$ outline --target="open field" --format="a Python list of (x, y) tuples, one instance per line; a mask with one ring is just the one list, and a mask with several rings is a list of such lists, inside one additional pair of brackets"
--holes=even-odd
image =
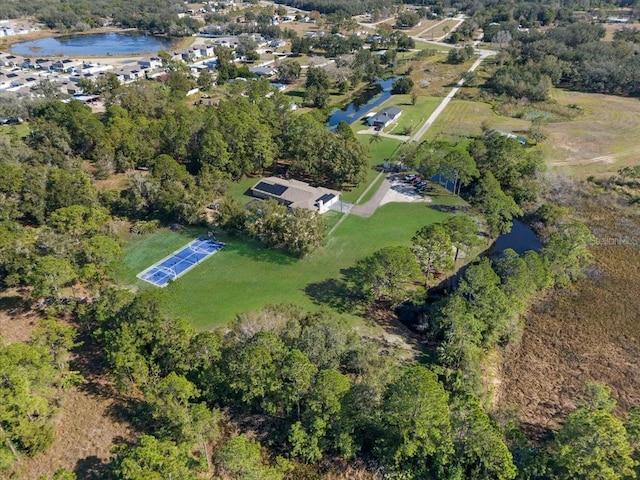
[(561, 106), (575, 104), (583, 113), (573, 120), (549, 123), (542, 127), (548, 138), (545, 142), (545, 156), (550, 166), (577, 178), (585, 178), (591, 175), (606, 176), (625, 166), (640, 164), (640, 146), (637, 141), (640, 136), (640, 100), (633, 98), (627, 98), (605, 95), (554, 90), (553, 97)]
[[(432, 204), (390, 204), (380, 207), (371, 218), (349, 216), (334, 233), (325, 246), (303, 259), (292, 258), (280, 252), (264, 248), (258, 244), (220, 235), (220, 239), (228, 243), (225, 248), (182, 277), (167, 289), (167, 307), (174, 313), (189, 320), (198, 328), (205, 329), (227, 323), (243, 311), (258, 309), (268, 304), (293, 303), (312, 310), (317, 310), (322, 302), (311, 297), (325, 295), (322, 291), (326, 286), (322, 283), (333, 278), (340, 278), (341, 270), (353, 266), (357, 260), (385, 246), (409, 244), (411, 236), (423, 225), (444, 219), (448, 214), (438, 210), (436, 206), (462, 203), (456, 196), (444, 194), (433, 198)], [(198, 231), (179, 233), (163, 230), (155, 234), (132, 239), (125, 248), (126, 254), (119, 275), (120, 282), (138, 289), (154, 288), (136, 279), (136, 274), (196, 236)]]
[(448, 19), (442, 22), (440, 22), (431, 28), (426, 29), (428, 30), (423, 29), (423, 33), (419, 36), (427, 40), (431, 40), (438, 39), (445, 36), (458, 26), (463, 21), (456, 19)]
[(421, 58), (416, 58), (407, 64), (412, 68), (410, 76), (414, 83), (414, 91), (421, 96), (430, 96), (445, 97), (449, 92), (451, 87), (457, 83), (465, 72), (468, 70), (472, 63), (471, 61), (461, 64), (453, 65), (445, 63), (447, 55), (443, 53)]
[(23, 122), (22, 124), (16, 125), (4, 125), (0, 126), (0, 134), (9, 136), (10, 137), (21, 138), (29, 134), (30, 128), (28, 122)]
[(484, 121), (491, 128), (507, 132), (522, 132), (530, 128), (530, 121), (498, 115), (494, 112), (489, 104), (475, 101), (453, 99), (427, 132), (425, 138), (431, 140), (438, 137), (456, 140), (467, 137), (480, 135), (482, 131), (481, 127)]
[(571, 289), (554, 291), (536, 303), (526, 317), (526, 324), (522, 340), (504, 358), (504, 376), (498, 400), (498, 408), (514, 411), (533, 436), (546, 436), (563, 421), (565, 415), (575, 408), (587, 381), (604, 383), (612, 388), (612, 395), (618, 402), (620, 414), (631, 406), (640, 404), (640, 325), (637, 320), (640, 309), (640, 243), (636, 234), (640, 229), (638, 213), (620, 206), (617, 199), (601, 195), (587, 200), (579, 207), (599, 242), (593, 246), (594, 264), (588, 271), (588, 278), (577, 282)]

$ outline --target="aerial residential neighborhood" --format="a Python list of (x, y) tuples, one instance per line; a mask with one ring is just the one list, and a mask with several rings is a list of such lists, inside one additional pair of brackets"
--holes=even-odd
[(173, 480), (632, 479), (640, 474), (639, 280), (640, 124), (640, 10), (631, 2), (428, 2), (385, 0), (226, 0), (191, 3), (180, 0), (5, 1), (0, 3), (0, 478), (15, 480)]

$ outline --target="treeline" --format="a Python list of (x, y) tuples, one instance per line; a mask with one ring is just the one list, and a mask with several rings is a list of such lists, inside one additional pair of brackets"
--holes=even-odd
[(545, 33), (537, 31), (526, 33), (513, 32), (508, 35), (510, 40), (503, 56), (504, 65), (498, 68), (488, 84), (497, 94), (518, 98), (527, 98), (534, 101), (547, 100), (552, 86), (557, 86), (589, 92), (634, 96), (640, 95), (640, 58), (636, 55), (633, 39), (621, 34), (615, 42), (607, 42), (601, 41), (605, 33), (603, 26), (580, 22), (549, 30)]
[[(62, 289), (81, 281), (90, 289), (99, 285), (111, 276), (113, 265), (122, 253), (119, 243), (111, 231), (109, 211), (100, 204), (98, 194), (89, 177), (77, 166), (62, 167), (39, 164), (18, 163), (20, 150), (10, 149), (4, 153), (18, 155), (7, 161), (6, 156), (0, 164), (0, 202), (2, 213), (0, 220), (0, 286), (5, 287), (32, 287), (28, 292), (34, 299), (45, 298), (58, 299), (65, 296)], [(34, 157), (28, 156), (24, 160), (35, 161)]]
[(259, 241), (268, 247), (280, 249), (293, 255), (301, 257), (311, 252), (322, 245), (326, 239), (327, 231), (323, 217), (308, 209), (297, 208), (291, 209), (273, 200), (254, 202), (244, 205), (232, 198), (226, 197), (218, 204), (215, 220), (226, 231), (232, 234), (245, 236)]
[(274, 92), (266, 81), (257, 81), (242, 85), (247, 90), (218, 102), (216, 108), (187, 106), (183, 97), (173, 94), (171, 89), (149, 82), (141, 81), (132, 86), (116, 87), (104, 92), (107, 103), (106, 112), (100, 117), (78, 102), (53, 102), (37, 106), (32, 111), (31, 131), (26, 140), (38, 162), (60, 168), (68, 168), (78, 158), (89, 160), (94, 166), (94, 175), (101, 179), (117, 172), (138, 170), (129, 176), (128, 189), (103, 192), (101, 200), (114, 214), (131, 218), (196, 223), (200, 220), (205, 205), (224, 192), (227, 181), (249, 174), (259, 174), (280, 164), (292, 174), (313, 182), (340, 188), (350, 188), (363, 180), (367, 166), (366, 152), (348, 128), (332, 133), (312, 114), (292, 116), (289, 102), (280, 92)]
[[(486, 320), (506, 318), (530, 299), (526, 296), (550, 284), (548, 273), (530, 253), (521, 258), (509, 253), (492, 265), (487, 259), (470, 268), (449, 301), (442, 300), (440, 323), (445, 340), (434, 364), (402, 363), (376, 341), (361, 339), (343, 320), (326, 312), (311, 314), (291, 306), (276, 306), (241, 315), (227, 331), (196, 332), (185, 322), (166, 315), (156, 292), (136, 295), (120, 290), (107, 290), (91, 305), (77, 305), (78, 322), (93, 333), (105, 355), (108, 371), (123, 398), (135, 398), (128, 411), (132, 422), (146, 431), (135, 443), (116, 447), (112, 458), (102, 469), (104, 479), (172, 478), (193, 479), (202, 477), (292, 479), (318, 478), (320, 471), (337, 471), (366, 458), (369, 473), (374, 470), (386, 478), (485, 478), (510, 479), (633, 478), (638, 467), (640, 411), (633, 409), (625, 419), (616, 416), (608, 387), (590, 383), (563, 427), (548, 440), (533, 447), (513, 424), (493, 422), (472, 388), (476, 374), (465, 369), (464, 359), (477, 359), (493, 343), (505, 342), (503, 326)], [(474, 354), (465, 344), (474, 344), (481, 352)]]
[(439, 363), (446, 369), (451, 385), (481, 394), (481, 367), (485, 353), (495, 348), (508, 345), (519, 339), (522, 331), (521, 315), (529, 306), (532, 300), (548, 289), (554, 287), (566, 287), (584, 276), (584, 270), (590, 260), (589, 246), (593, 243), (593, 238), (587, 227), (580, 223), (565, 221), (556, 226), (540, 253), (530, 251), (519, 257), (513, 250), (507, 250), (498, 258), (491, 260), (486, 257), (468, 267), (460, 278), (457, 288), (440, 300), (426, 306), (425, 313), (416, 327), (439, 341), (438, 353)]
[(138, 28), (142, 30), (178, 36), (189, 35), (196, 32), (200, 25), (195, 19), (188, 17), (180, 19), (177, 14), (185, 11), (185, 6), (182, 2), (175, 0), (170, 1), (154, 0), (133, 0), (125, 2), (115, 2), (108, 0), (101, 0), (90, 2), (84, 0), (62, 1), (35, 0), (30, 2), (21, 2), (14, 0), (7, 0), (0, 5), (0, 18), (17, 18), (23, 16), (32, 16), (52, 29), (79, 31), (102, 26), (108, 22), (127, 28)]
[[(32, 128), (33, 147), (45, 151), (49, 158), (64, 159), (69, 154), (93, 161), (97, 170), (96, 174), (103, 177), (137, 167), (152, 167), (159, 155), (167, 155), (196, 175), (206, 171), (235, 178), (264, 171), (278, 162), (289, 164), (291, 170), (316, 182), (341, 188), (350, 188), (362, 180), (367, 164), (364, 150), (355, 137), (344, 128), (338, 134), (328, 133), (323, 123), (312, 115), (294, 116), (288, 99), (272, 89), (268, 81), (254, 81), (240, 86), (238, 93), (218, 102), (215, 108), (190, 108), (176, 90), (162, 87), (152, 82), (141, 81), (131, 86), (117, 87), (104, 93), (107, 105), (106, 114), (99, 116), (91, 113), (90, 109), (74, 101), (67, 103), (53, 102), (34, 108)], [(172, 84), (178, 87), (183, 84), (177, 81)], [(177, 78), (185, 74), (173, 72)]]
[(394, 4), (388, 0), (374, 0), (358, 1), (352, 0), (348, 1), (340, 0), (279, 0), (275, 3), (286, 5), (308, 11), (317, 11), (324, 14), (339, 13), (344, 13), (350, 15), (357, 15), (376, 10), (388, 9)]
[[(427, 304), (416, 300), (415, 283), (418, 265), (425, 275), (446, 272), (451, 269), (453, 248), (451, 237), (456, 234), (455, 251), (462, 247), (467, 254), (477, 232), (474, 223), (464, 216), (455, 216), (445, 224), (428, 225), (416, 233), (411, 248), (387, 247), (360, 261), (349, 278), (350, 285), (364, 300), (389, 303), (393, 307), (402, 302), (414, 302), (415, 328), (425, 335), (430, 346), (430, 367), (439, 372), (446, 391), (467, 406), (466, 414), (485, 416), (486, 405), (490, 403), (482, 377), (488, 352), (505, 348), (519, 339), (523, 328), (521, 316), (532, 300), (554, 286), (563, 287), (582, 277), (591, 257), (588, 249), (593, 237), (584, 225), (565, 220), (555, 225), (541, 253), (530, 251), (521, 256), (509, 249), (496, 259), (483, 258), (466, 268), (454, 288), (434, 301), (427, 294)], [(455, 472), (440, 473), (437, 478), (509, 478), (562, 479), (579, 478), (584, 475), (594, 478), (633, 478), (638, 468), (636, 438), (638, 411), (633, 410), (625, 421), (612, 414), (615, 407), (608, 388), (588, 383), (584, 401), (569, 415), (565, 424), (553, 437), (534, 446), (527, 441), (518, 426), (508, 422), (485, 430), (486, 442), (482, 447), (484, 453), (492, 452), (491, 465), (460, 462)], [(468, 459), (474, 444), (474, 425), (460, 435), (471, 434), (471, 443), (456, 452), (456, 458)], [(407, 397), (414, 396), (418, 389), (404, 391)], [(457, 411), (452, 405), (451, 415), (454, 419)], [(506, 444), (510, 451), (502, 450)]]
[[(381, 353), (383, 347), (372, 341), (363, 342), (343, 321), (327, 313), (309, 314), (292, 307), (280, 306), (242, 315), (228, 332), (194, 332), (186, 323), (166, 316), (153, 295), (134, 296), (123, 291), (109, 291), (83, 313), (80, 319), (97, 332), (112, 375), (122, 392), (144, 399), (144, 408), (138, 409), (136, 420), (148, 428), (154, 437), (142, 437), (138, 445), (119, 449), (111, 465), (112, 478), (133, 479), (139, 474), (193, 478), (204, 472), (230, 475), (235, 478), (306, 478), (313, 470), (308, 467), (330, 457), (346, 459), (373, 458), (390, 479), (399, 476), (453, 478), (466, 474), (506, 479), (516, 474), (511, 455), (499, 431), (476, 402), (449, 395), (435, 373), (415, 364), (402, 367), (395, 358)], [(255, 430), (273, 455), (259, 455), (260, 444), (242, 434), (230, 434), (219, 426), (228, 420)], [(162, 462), (149, 461), (163, 454)]]

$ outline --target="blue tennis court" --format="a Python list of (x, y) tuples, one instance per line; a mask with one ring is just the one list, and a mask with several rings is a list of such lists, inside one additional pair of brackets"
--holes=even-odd
[(178, 278), (224, 247), (224, 244), (207, 238), (200, 238), (191, 242), (158, 262), (137, 275), (137, 277), (154, 285), (160, 287), (165, 287), (170, 281)]

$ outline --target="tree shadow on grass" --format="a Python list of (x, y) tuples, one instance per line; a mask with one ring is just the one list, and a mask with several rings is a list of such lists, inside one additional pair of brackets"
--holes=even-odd
[(95, 455), (92, 455), (78, 460), (75, 465), (74, 472), (78, 479), (89, 480), (100, 480), (109, 478), (109, 464)]
[(287, 96), (298, 97), (302, 99), (304, 98), (305, 94), (305, 92), (297, 90), (291, 90), (287, 92)]
[(224, 250), (230, 252), (234, 252), (242, 256), (258, 262), (265, 262), (282, 265), (289, 265), (297, 262), (299, 259), (282, 251), (264, 246), (258, 242), (237, 238), (236, 240), (227, 244)]
[(152, 416), (152, 410), (148, 403), (138, 399), (128, 398), (121, 401), (112, 403), (106, 410), (110, 418), (118, 422), (124, 422), (129, 423), (136, 432), (146, 434), (153, 434), (155, 425)]
[(352, 273), (352, 269), (344, 269), (340, 271), (343, 278), (339, 279), (331, 278), (318, 282), (309, 284), (305, 287), (305, 293), (315, 304), (323, 306), (328, 306), (334, 309), (340, 313), (347, 313), (356, 314), (362, 311), (364, 305), (362, 297), (352, 288), (348, 284), (347, 280)]
[(468, 214), (472, 212), (469, 206), (463, 205), (447, 205), (437, 204), (435, 205), (429, 205), (429, 209), (430, 208), (436, 211), (450, 214), (457, 213), (464, 213)]
[(29, 310), (30, 306), (28, 302), (25, 297), (18, 295), (9, 295), (0, 297), (0, 310), (8, 312), (11, 315), (25, 312)]

